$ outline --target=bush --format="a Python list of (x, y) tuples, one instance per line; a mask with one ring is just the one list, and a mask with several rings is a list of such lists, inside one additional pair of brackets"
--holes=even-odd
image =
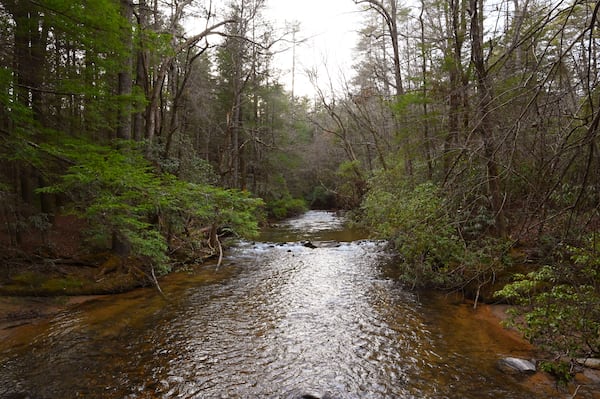
[(322, 186), (315, 186), (313, 190), (309, 196), (308, 201), (310, 203), (310, 207), (314, 209), (331, 209), (336, 207), (336, 197), (335, 193), (329, 190)]
[(305, 200), (297, 198), (292, 198), (290, 194), (288, 193), (281, 198), (267, 202), (267, 210), (268, 214), (271, 218), (278, 219), (282, 219), (303, 213), (307, 210), (307, 206)]
[(388, 239), (400, 255), (400, 269), (403, 279), (414, 287), (431, 286), (447, 289), (455, 289), (472, 288), (475, 298), (479, 297), (480, 289), (485, 285), (493, 282), (497, 272), (506, 262), (506, 242), (490, 239), (468, 242), (464, 240), (458, 229), (459, 224), (455, 219), (448, 202), (439, 187), (430, 182), (413, 186), (396, 169), (378, 173), (370, 182), (370, 189), (361, 206), (362, 223), (379, 238)]
[(74, 163), (55, 185), (44, 188), (40, 192), (62, 192), (70, 194), (73, 199), (73, 212), (89, 220), (93, 240), (96, 244), (115, 249), (115, 241), (129, 254), (147, 259), (162, 272), (168, 272), (168, 239), (174, 234), (182, 233), (192, 226), (199, 227), (209, 226), (226, 227), (240, 235), (252, 235), (258, 232), (257, 213), (263, 201), (250, 197), (248, 193), (236, 190), (228, 190), (206, 184), (183, 181), (172, 175), (156, 171), (135, 147), (135, 143), (120, 143), (120, 149), (77, 141), (60, 148), (60, 155)]
[(414, 286), (432, 285), (447, 286), (456, 283), (452, 267), (460, 264), (464, 250), (464, 245), (457, 234), (438, 188), (432, 183), (424, 183), (413, 188), (401, 179), (396, 180), (392, 171), (377, 175), (370, 183), (370, 189), (361, 206), (363, 221), (378, 237), (390, 240), (398, 251), (402, 259), (401, 264), (404, 278)]
[(343, 162), (339, 165), (335, 175), (336, 182), (335, 186), (336, 196), (336, 201), (339, 206), (344, 209), (353, 209), (358, 207), (363, 199), (366, 189), (366, 184), (364, 176), (365, 172), (359, 160), (347, 161)]
[(569, 356), (600, 356), (600, 246), (593, 234), (579, 246), (567, 246), (557, 252), (552, 266), (544, 266), (534, 272), (516, 275), (514, 282), (506, 286), (495, 295), (508, 299), (522, 307), (513, 309), (510, 324), (517, 326), (532, 342), (547, 350)]

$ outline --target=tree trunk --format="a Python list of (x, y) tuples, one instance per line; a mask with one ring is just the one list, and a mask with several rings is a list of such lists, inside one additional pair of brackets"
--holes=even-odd
[(116, 255), (123, 257), (128, 256), (131, 252), (131, 245), (128, 241), (120, 232), (116, 230), (112, 232), (112, 252)]
[(367, 4), (375, 11), (383, 17), (389, 33), (393, 52), (393, 70), (396, 95), (398, 97), (404, 93), (404, 89), (402, 79), (400, 58), (399, 35), (397, 21), (397, 0), (389, 0), (389, 8), (384, 4), (384, 0), (355, 0), (355, 4)]
[[(148, 78), (149, 74), (148, 69), (148, 59), (143, 36), (144, 35), (138, 34), (139, 40), (137, 44), (136, 65), (136, 74), (135, 85), (140, 93), (144, 93), (146, 100), (149, 96), (149, 87)], [(133, 119), (133, 139), (136, 141), (140, 141), (144, 138), (146, 126), (145, 125), (147, 113), (143, 111), (139, 111), (134, 114)], [(139, 0), (139, 8), (136, 15), (137, 21), (137, 29), (139, 33), (146, 29), (148, 12), (145, 0)]]
[(480, 135), (483, 143), (487, 174), (488, 193), (490, 198), (491, 209), (494, 214), (495, 220), (495, 228), (498, 236), (504, 236), (506, 232), (504, 217), (499, 170), (495, 157), (494, 134), (492, 126), (491, 114), (492, 110), (491, 104), (493, 95), (485, 60), (483, 52), (483, 0), (470, 0), (471, 20), (472, 61), (474, 66), (477, 78), (477, 89), (479, 97), (479, 102), (478, 106), (479, 114), (479, 120), (475, 127), (475, 131)]
[[(444, 173), (448, 176), (451, 171), (452, 154), (455, 150), (457, 144), (461, 126), (460, 121), (461, 114), (464, 114), (466, 110), (461, 108), (464, 104), (464, 99), (467, 97), (465, 91), (465, 75), (462, 64), (462, 51), (465, 33), (464, 29), (465, 13), (465, 7), (464, 0), (450, 0), (447, 11), (448, 35), (448, 41), (447, 50), (449, 53), (448, 58), (452, 60), (449, 67), (449, 82), (450, 80), (449, 95), (448, 133), (444, 142)], [(468, 125), (461, 125), (466, 128)]]
[(133, 58), (133, 45), (132, 32), (130, 22), (133, 16), (133, 11), (131, 3), (127, 0), (121, 0), (121, 11), (124, 18), (126, 20), (125, 25), (122, 29), (122, 39), (127, 51), (123, 65), (123, 70), (118, 73), (118, 95), (122, 97), (122, 105), (118, 111), (117, 132), (116, 130), (117, 138), (127, 140), (131, 140), (131, 101), (129, 97), (132, 95), (132, 90), (133, 84), (132, 80)]
[(423, 81), (422, 83), (423, 103), (422, 105), (423, 113), (422, 119), (424, 120), (423, 127), (423, 136), (425, 157), (427, 166), (427, 176), (430, 181), (433, 177), (433, 168), (432, 153), (429, 130), (429, 113), (427, 101), (428, 91), (427, 68), (427, 56), (425, 42), (425, 26), (423, 16), (425, 9), (425, 4), (422, 0), (421, 7), (421, 11), (419, 16), (419, 20), (421, 37), (421, 41), (422, 77)]

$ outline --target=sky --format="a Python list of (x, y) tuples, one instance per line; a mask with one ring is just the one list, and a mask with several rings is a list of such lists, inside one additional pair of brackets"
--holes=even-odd
[[(299, 22), (299, 31), (296, 36), (296, 40), (305, 40), (296, 46), (296, 59), (294, 93), (297, 96), (306, 96), (310, 98), (314, 95), (314, 89), (307, 76), (305, 70), (317, 68), (319, 80), (328, 86), (329, 76), (336, 87), (346, 78), (351, 78), (352, 54), (358, 38), (356, 31), (361, 27), (361, 14), (352, 0), (268, 0), (264, 16), (272, 22), (277, 30), (284, 30), (286, 25), (295, 22)], [(284, 84), (287, 89), (291, 91), (293, 58), (291, 50), (276, 54), (274, 61), (275, 65), (281, 72), (280, 82)], [(290, 43), (281, 43), (281, 47), (290, 47)]]

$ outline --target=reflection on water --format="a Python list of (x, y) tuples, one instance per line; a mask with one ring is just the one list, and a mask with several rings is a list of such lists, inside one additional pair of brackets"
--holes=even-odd
[[(228, 254), (228, 264), (216, 271), (212, 265), (195, 271), (170, 276), (162, 283), (168, 302), (149, 289), (118, 296), (106, 297), (36, 326), (36, 332), (0, 345), (0, 398), (18, 394), (39, 398), (296, 398), (306, 394), (337, 398), (536, 398), (516, 380), (498, 373), (493, 364), (499, 357), (510, 354), (527, 355), (527, 348), (513, 341), (496, 340), (469, 315), (468, 307), (450, 304), (436, 295), (419, 298), (386, 275), (383, 270), (389, 259), (382, 243), (370, 241), (340, 241), (354, 234), (343, 229), (342, 220), (327, 212), (311, 212), (264, 234), (271, 242), (241, 243)], [(312, 241), (317, 248), (308, 248), (290, 239), (295, 234), (296, 239)]]
[(265, 242), (295, 242), (304, 240), (325, 241), (351, 241), (366, 237), (365, 233), (357, 229), (352, 229), (345, 226), (345, 219), (333, 212), (314, 211), (310, 211), (298, 217), (291, 218), (270, 228), (264, 229), (261, 235), (261, 240)]

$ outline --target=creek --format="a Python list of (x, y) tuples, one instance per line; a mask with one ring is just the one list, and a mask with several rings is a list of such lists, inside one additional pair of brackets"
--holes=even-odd
[[(382, 242), (368, 240), (359, 232), (344, 228), (343, 219), (330, 212), (312, 211), (264, 232), (259, 242), (241, 242), (227, 252), (224, 264), (217, 270), (214, 263), (167, 275), (161, 282), (167, 301), (150, 288), (96, 299), (76, 306), (50, 319), (18, 327), (4, 342), (0, 342), (0, 398), (299, 398), (305, 395), (333, 398), (525, 398), (547, 397), (529, 385), (525, 377), (508, 376), (497, 369), (496, 361), (504, 356), (533, 357), (529, 346), (475, 315), (472, 306), (433, 292), (414, 293), (404, 288), (393, 275), (393, 259)], [(309, 240), (315, 248), (304, 245)]]

